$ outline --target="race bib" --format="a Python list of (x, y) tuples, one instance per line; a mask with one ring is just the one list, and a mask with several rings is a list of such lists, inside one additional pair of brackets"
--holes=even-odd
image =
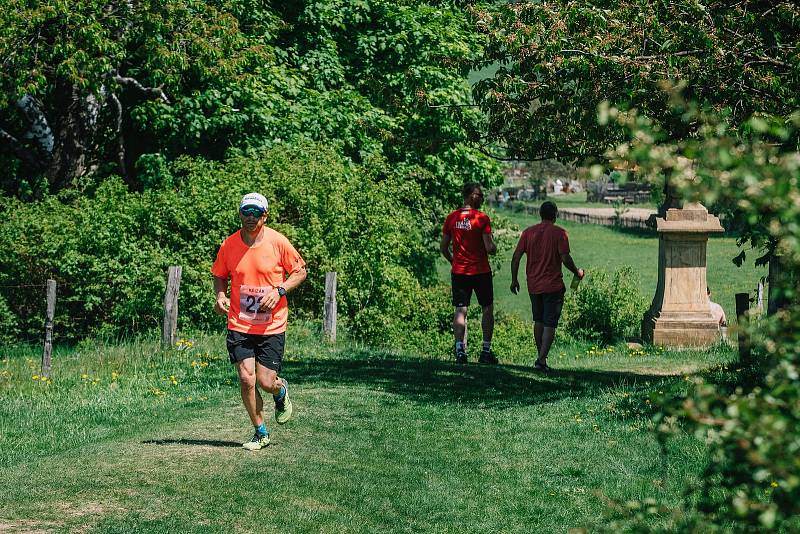
[(251, 324), (264, 324), (272, 321), (272, 310), (259, 310), (262, 305), (264, 298), (268, 292), (275, 288), (269, 287), (259, 287), (242, 285), (240, 288), (240, 296), (239, 319), (247, 322)]

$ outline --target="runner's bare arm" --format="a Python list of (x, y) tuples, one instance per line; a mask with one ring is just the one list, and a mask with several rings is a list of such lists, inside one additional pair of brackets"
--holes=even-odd
[(284, 283), (283, 286), (287, 293), (291, 292), (295, 288), (301, 284), (307, 277), (307, 271), (304, 265), (294, 270), (289, 276)]
[(495, 255), (497, 251), (497, 248), (491, 233), (483, 233), (482, 236), (485, 249), (488, 255)]
[(525, 252), (525, 250), (518, 246), (514, 253), (512, 257), (511, 268), (511, 278), (512, 280), (510, 289), (513, 294), (517, 294), (519, 290), (520, 286), (518, 279), (518, 273), (520, 261), (522, 256)]
[(581, 279), (584, 277), (584, 273), (583, 269), (578, 269), (575, 264), (569, 253), (561, 255), (562, 262), (566, 268)]
[[(287, 293), (290, 292), (305, 280), (307, 276), (307, 272), (305, 266), (300, 266), (290, 273), (287, 279), (283, 282), (282, 286)], [(268, 309), (272, 309), (277, 305), (280, 300), (280, 296), (276, 287), (274, 290), (266, 294), (259, 309), (263, 311)]]
[(440, 251), (442, 255), (446, 258), (448, 262), (452, 264), (453, 259), (450, 250), (450, 246), (451, 238), (450, 234), (443, 233), (440, 243)]
[(215, 303), (214, 308), (215, 312), (221, 315), (227, 315), (230, 304), (229, 298), (227, 297), (228, 283), (228, 278), (223, 279), (213, 275), (213, 287), (215, 295)]

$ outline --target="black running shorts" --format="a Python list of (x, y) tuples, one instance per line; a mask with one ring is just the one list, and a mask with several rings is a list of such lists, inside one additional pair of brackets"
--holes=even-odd
[(452, 297), (452, 302), (455, 307), (466, 307), (470, 305), (472, 291), (475, 292), (479, 305), (483, 307), (488, 306), (493, 304), (493, 289), (492, 272), (473, 275), (467, 275), (451, 273)]
[(564, 300), (565, 290), (563, 289), (559, 291), (550, 293), (530, 294), (532, 308), (533, 322), (542, 322), (544, 326), (549, 327), (556, 328), (561, 314)]
[(232, 364), (254, 357), (258, 363), (276, 372), (280, 372), (284, 353), (285, 333), (270, 335), (246, 334), (231, 330), (228, 330), (226, 342), (230, 360)]

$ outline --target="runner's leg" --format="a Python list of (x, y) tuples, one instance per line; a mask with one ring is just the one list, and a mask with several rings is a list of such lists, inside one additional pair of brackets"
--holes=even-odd
[(493, 335), (494, 323), (493, 306), (491, 303), (490, 305), (482, 307), (482, 324), (483, 342), (491, 342)]
[(454, 338), (456, 343), (460, 342), (465, 344), (465, 337), (467, 314), (468, 307), (464, 306), (465, 307), (456, 307), (455, 309), (453, 325)]
[(268, 368), (260, 363), (256, 363), (256, 367), (257, 381), (260, 388), (264, 391), (269, 393), (274, 396), (279, 394), (282, 386), (282, 383), (276, 371)]
[(535, 322), (533, 327), (535, 343), (537, 348), (537, 358), (540, 358), (542, 353), (542, 342), (544, 327), (543, 323), (539, 321), (540, 322)]
[(539, 361), (542, 363), (546, 363), (549, 351), (553, 342), (556, 328), (543, 326), (542, 325), (541, 347), (539, 350)]
[(248, 358), (241, 361), (236, 364), (240, 385), (241, 398), (254, 427), (258, 427), (264, 422), (262, 413), (263, 405), (263, 401), (259, 402), (261, 399), (256, 388), (256, 381), (255, 358)]

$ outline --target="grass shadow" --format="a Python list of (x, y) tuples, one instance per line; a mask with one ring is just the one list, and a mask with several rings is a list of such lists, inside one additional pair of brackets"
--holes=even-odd
[(205, 446), (231, 448), (234, 447), (239, 448), (243, 445), (239, 442), (214, 440), (184, 439), (181, 438), (177, 439), (146, 440), (141, 442), (143, 444), (166, 445), (182, 445)]
[(514, 365), (487, 366), (476, 364), (458, 366), (453, 362), (419, 359), (375, 358), (375, 353), (354, 351), (352, 359), (320, 359), (287, 363), (285, 367), (291, 383), (297, 385), (317, 385), (321, 383), (350, 386), (362, 386), (404, 396), (421, 403), (472, 403), (495, 407), (547, 403), (566, 397), (594, 397), (609, 388), (623, 384), (629, 387), (645, 386), (651, 382), (662, 381), (669, 376), (612, 371), (582, 370), (556, 370), (545, 374), (524, 366)]

